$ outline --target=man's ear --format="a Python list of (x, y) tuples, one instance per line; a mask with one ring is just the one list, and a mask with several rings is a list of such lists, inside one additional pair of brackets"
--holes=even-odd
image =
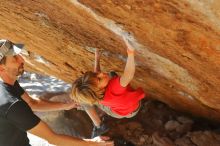
[(4, 65), (0, 65), (0, 71), (4, 71), (5, 69), (4, 70)]

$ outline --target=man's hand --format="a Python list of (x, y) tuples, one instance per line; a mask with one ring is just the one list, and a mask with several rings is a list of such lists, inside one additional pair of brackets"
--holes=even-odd
[(65, 103), (65, 110), (70, 110), (74, 108), (76, 108), (80, 106), (79, 104), (73, 101), (69, 103)]
[(89, 146), (114, 146), (114, 142), (112, 141), (106, 141), (110, 139), (109, 137), (105, 136), (99, 136), (97, 137), (96, 137), (92, 139), (84, 139), (87, 141), (91, 141), (91, 145), (90, 143)]

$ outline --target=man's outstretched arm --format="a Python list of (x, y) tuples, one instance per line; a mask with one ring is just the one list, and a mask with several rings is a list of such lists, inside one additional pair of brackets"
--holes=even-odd
[(78, 138), (65, 135), (61, 134), (57, 134), (52, 131), (48, 126), (47, 124), (42, 121), (40, 121), (36, 126), (28, 131), (29, 132), (46, 140), (51, 144), (53, 144), (59, 146), (112, 146), (114, 145), (113, 142), (104, 142), (106, 141), (95, 142), (87, 140), (83, 140)]
[(69, 110), (73, 108), (76, 108), (77, 106), (78, 105), (74, 102), (67, 103), (57, 102), (53, 102), (39, 99), (39, 100), (34, 99), (27, 94), (29, 93), (24, 92), (23, 96), (22, 94), (22, 99), (25, 100), (26, 104), (27, 102), (29, 106), (30, 106), (33, 111), (50, 111), (65, 110)]

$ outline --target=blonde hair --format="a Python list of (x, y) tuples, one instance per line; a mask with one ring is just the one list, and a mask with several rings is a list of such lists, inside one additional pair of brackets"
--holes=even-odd
[(84, 75), (73, 82), (72, 87), (71, 94), (71, 98), (78, 103), (85, 103), (91, 105), (99, 101), (103, 98), (104, 91), (99, 89), (97, 86), (96, 79), (97, 81), (97, 73), (90, 71), (89, 71), (84, 74)]

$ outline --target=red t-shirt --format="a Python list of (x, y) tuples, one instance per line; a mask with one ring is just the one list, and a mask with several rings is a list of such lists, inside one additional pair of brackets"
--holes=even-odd
[(109, 107), (115, 113), (122, 116), (125, 116), (131, 113), (137, 109), (139, 105), (139, 101), (145, 97), (145, 95), (144, 91), (140, 88), (139, 88), (135, 90), (130, 87), (130, 85), (125, 86), (127, 87), (122, 87), (120, 84), (120, 77), (113, 77), (109, 82), (106, 88), (106, 89), (103, 100), (99, 103)]

